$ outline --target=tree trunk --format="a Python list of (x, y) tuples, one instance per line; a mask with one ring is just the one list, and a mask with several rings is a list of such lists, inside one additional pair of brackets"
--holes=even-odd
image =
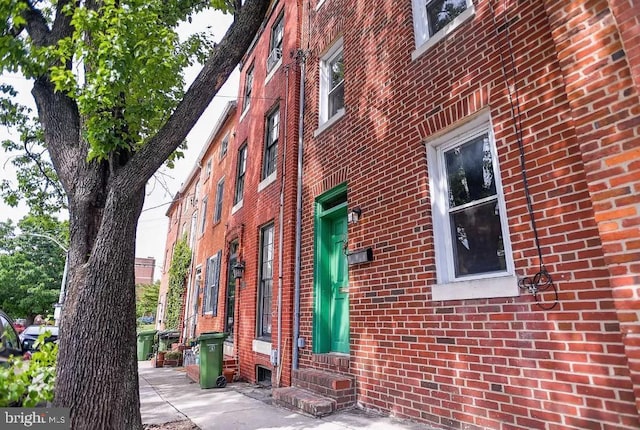
[[(60, 345), (60, 356), (65, 358), (58, 363), (54, 405), (71, 407), (71, 428), (75, 430), (136, 430), (142, 428), (139, 410), (139, 395), (136, 348), (135, 291), (134, 262), (137, 221), (144, 201), (144, 190), (118, 190), (112, 182), (103, 210), (95, 205), (90, 209), (86, 204), (71, 202), (70, 224), (73, 232), (71, 250), (85, 249), (88, 242), (92, 244), (89, 257), (75, 254), (71, 258), (69, 290), (62, 314)], [(72, 208), (84, 206), (83, 217), (76, 217)], [(96, 232), (89, 215), (102, 220)]]

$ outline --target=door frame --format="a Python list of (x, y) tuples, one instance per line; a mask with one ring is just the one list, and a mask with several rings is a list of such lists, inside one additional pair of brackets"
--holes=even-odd
[(324, 261), (322, 257), (324, 245), (322, 239), (325, 232), (327, 220), (335, 217), (336, 213), (344, 211), (346, 219), (347, 201), (347, 184), (343, 183), (317, 197), (314, 206), (314, 294), (313, 305), (312, 350), (313, 354), (331, 353), (331, 318), (330, 311), (331, 299), (326, 296), (331, 294), (330, 289), (322, 289), (326, 279), (325, 271), (320, 268)]

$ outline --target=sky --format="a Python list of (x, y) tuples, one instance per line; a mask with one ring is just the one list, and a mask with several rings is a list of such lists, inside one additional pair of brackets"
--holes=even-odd
[[(136, 257), (155, 257), (154, 279), (160, 279), (164, 262), (164, 252), (168, 221), (165, 214), (172, 199), (192, 170), (201, 150), (227, 103), (237, 98), (237, 93), (239, 74), (236, 70), (219, 92), (187, 137), (187, 149), (184, 158), (177, 161), (174, 169), (162, 168), (156, 176), (161, 177), (166, 186), (161, 186), (158, 180), (152, 178), (147, 185), (145, 203), (138, 225), (136, 247)], [(215, 11), (209, 11), (194, 16), (190, 24), (186, 24), (179, 28), (179, 33), (184, 36), (194, 32), (208, 30), (212, 31), (216, 40), (221, 38), (232, 21), (232, 17)], [(19, 92), (18, 99), (35, 110), (35, 105), (30, 94), (31, 83), (18, 75), (2, 74), (0, 78), (0, 83), (12, 84)], [(16, 208), (8, 207), (0, 198), (0, 222), (11, 218), (14, 222), (26, 215), (27, 209), (23, 204)], [(10, 162), (11, 154), (0, 150), (0, 179), (9, 179), (15, 182), (15, 173)], [(199, 70), (199, 65), (186, 70), (185, 79), (187, 86), (194, 80)], [(6, 129), (0, 129), (0, 140), (6, 139), (8, 134)], [(67, 219), (67, 214), (60, 214), (60, 218)]]

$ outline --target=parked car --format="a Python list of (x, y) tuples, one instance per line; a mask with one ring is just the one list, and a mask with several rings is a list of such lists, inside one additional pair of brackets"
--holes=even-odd
[(9, 316), (0, 310), (0, 365), (5, 365), (10, 356), (22, 356), (24, 352), (26, 352), (21, 342), (19, 335), (14, 327), (14, 323)]
[(36, 350), (33, 345), (37, 339), (39, 335), (48, 331), (51, 334), (45, 340), (45, 342), (55, 342), (58, 340), (59, 330), (58, 326), (38, 325), (31, 325), (26, 328), (19, 336), (23, 346), (23, 350), (32, 352)]

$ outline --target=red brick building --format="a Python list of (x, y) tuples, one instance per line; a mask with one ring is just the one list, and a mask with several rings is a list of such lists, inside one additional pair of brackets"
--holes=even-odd
[[(263, 28), (242, 64), (237, 112), (222, 117), (200, 162), (215, 158), (228, 134), (226, 162), (213, 162), (208, 184), (202, 190), (209, 216), (199, 224), (191, 286), (196, 324), (186, 337), (210, 330), (230, 332), (225, 352), (235, 358), (241, 378), (286, 387), (274, 391), (274, 398), (320, 415), (354, 404), (448, 429), (631, 429), (640, 427), (639, 287), (640, 283), (640, 98), (640, 6), (630, 0), (557, 1), (543, 0), (433, 0), (379, 1), (312, 0), (274, 3)], [(220, 179), (225, 178), (220, 222), (210, 221)], [(179, 196), (167, 214), (191, 217), (180, 209)], [(196, 190), (193, 174), (180, 196)], [(240, 280), (233, 277), (233, 269), (243, 268)], [(186, 331), (194, 320), (185, 311)]]
[(154, 278), (155, 258), (151, 257), (144, 258), (140, 257), (135, 257), (135, 284), (150, 285), (154, 283)]
[[(377, 1), (312, 0), (302, 19), (310, 22), (305, 82), (303, 207), (300, 306), (299, 370), (294, 372), (294, 384), (309, 387), (310, 378), (334, 384), (339, 407), (353, 399), (361, 406), (447, 428), (482, 429), (638, 429), (639, 373), (640, 198), (639, 5), (628, 0), (561, 1), (434, 0)], [(295, 394), (276, 394), (283, 402)]]
[[(197, 162), (196, 167), (179, 196), (195, 193), (196, 207), (183, 215), (195, 220), (191, 228), (185, 225), (193, 239), (191, 247), (194, 257), (187, 285), (183, 318), (182, 342), (186, 342), (203, 332), (216, 331), (229, 333), (225, 343), (225, 365), (232, 359), (242, 378), (252, 381), (289, 385), (290, 379), (290, 356), (293, 271), (294, 215), (296, 198), (299, 95), (300, 83), (297, 56), (300, 44), (299, 23), (302, 17), (299, 2), (273, 2), (264, 25), (242, 63), (238, 103), (230, 103), (215, 127)], [(172, 219), (180, 218), (180, 204), (174, 204), (167, 213)], [(166, 250), (175, 239), (171, 231)], [(165, 267), (171, 266), (169, 256)]]

